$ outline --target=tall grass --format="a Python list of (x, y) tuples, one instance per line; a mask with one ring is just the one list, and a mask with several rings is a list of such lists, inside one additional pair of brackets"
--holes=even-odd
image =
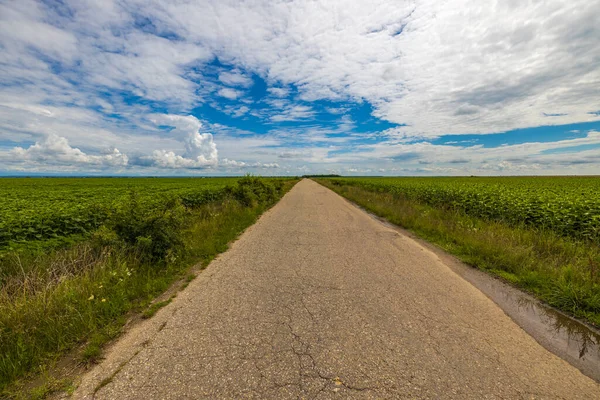
[(91, 358), (96, 356), (102, 343), (117, 334), (129, 312), (142, 310), (153, 299), (177, 279), (183, 277), (191, 265), (200, 262), (205, 265), (218, 253), (226, 250), (228, 243), (253, 222), (264, 210), (273, 205), (296, 181), (272, 181), (248, 177), (229, 189), (224, 199), (186, 208), (179, 199), (172, 199), (158, 207), (146, 208), (132, 195), (129, 203), (123, 205), (119, 213), (98, 230), (92, 239), (67, 248), (45, 253), (26, 252), (6, 254), (0, 261), (2, 284), (0, 288), (0, 397), (14, 395), (15, 380), (37, 373), (74, 346), (89, 340), (84, 356)]
[(505, 223), (468, 216), (463, 212), (446, 208), (429, 206), (412, 199), (383, 192), (374, 192), (352, 185), (334, 185), (325, 179), (317, 181), (343, 196), (395, 224), (411, 230), (421, 237), (440, 246), (469, 264), (493, 274), (533, 294), (547, 303), (581, 319), (600, 326), (600, 248), (591, 242), (562, 237), (548, 230), (510, 226)]

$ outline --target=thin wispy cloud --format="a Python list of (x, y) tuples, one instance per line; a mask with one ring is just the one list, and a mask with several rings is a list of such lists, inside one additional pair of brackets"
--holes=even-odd
[[(67, 0), (62, 2), (22, 1), (0, 3), (0, 170), (4, 175), (16, 172), (58, 172), (66, 170), (123, 174), (224, 174), (248, 171), (278, 173), (324, 172), (406, 174), (534, 173), (600, 173), (596, 144), (599, 129), (600, 57), (600, 7), (593, 2), (552, 0), (544, 2), (475, 0), (348, 1), (344, 0), (292, 1), (287, 0), (174, 2), (151, 0)], [(505, 152), (497, 139), (505, 135), (511, 138), (506, 147), (519, 156)], [(554, 152), (555, 146), (578, 149), (568, 153)], [(475, 134), (479, 143), (468, 143)]]

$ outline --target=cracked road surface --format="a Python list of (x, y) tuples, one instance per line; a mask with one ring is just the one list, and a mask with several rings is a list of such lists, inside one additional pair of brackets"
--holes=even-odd
[(535, 398), (600, 399), (600, 385), (558, 357), (545, 350), (481, 292), (453, 272), (436, 255), (413, 240), (389, 228), (329, 190), (310, 180), (302, 180), (273, 208), (266, 213), (168, 305), (150, 319), (134, 327), (109, 350), (105, 360), (84, 376), (74, 398), (99, 399), (236, 399), (245, 398), (290, 399), (380, 398), (529, 399)]

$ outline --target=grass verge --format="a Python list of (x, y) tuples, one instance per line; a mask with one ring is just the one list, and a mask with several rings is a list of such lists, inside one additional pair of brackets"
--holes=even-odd
[(434, 243), (469, 264), (497, 276), (510, 283), (529, 292), (545, 302), (593, 325), (600, 326), (600, 248), (587, 242), (561, 237), (552, 232), (527, 228), (512, 227), (500, 222), (488, 221), (468, 216), (462, 212), (433, 207), (389, 193), (373, 192), (351, 185), (333, 185), (327, 179), (317, 179), (317, 182), (390, 222), (410, 230), (422, 238)]
[(29, 258), (25, 255), (14, 254), (3, 261), (12, 263), (10, 269), (23, 272), (12, 277), (0, 291), (0, 398), (42, 398), (54, 390), (63, 389), (68, 384), (54, 378), (42, 379), (42, 384), (31, 389), (31, 380), (38, 379), (70, 350), (85, 343), (80, 362), (92, 362), (98, 358), (105, 343), (118, 336), (130, 313), (141, 313), (146, 318), (152, 315), (165, 303), (157, 303), (145, 309), (156, 296), (168, 289), (173, 282), (191, 277), (188, 272), (193, 265), (200, 263), (205, 267), (217, 254), (226, 250), (231, 242), (297, 182), (289, 180), (271, 187), (269, 182), (246, 177), (225, 199), (191, 208), (186, 208), (176, 201), (161, 210), (139, 210), (132, 199), (132, 205), (110, 224), (100, 229), (93, 239), (68, 248)]

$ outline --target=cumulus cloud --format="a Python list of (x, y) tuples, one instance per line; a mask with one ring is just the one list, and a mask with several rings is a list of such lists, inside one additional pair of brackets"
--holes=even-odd
[(173, 128), (169, 133), (170, 137), (184, 144), (185, 151), (181, 156), (172, 151), (162, 150), (155, 150), (152, 154), (151, 158), (155, 166), (166, 168), (204, 168), (217, 165), (218, 161), (218, 153), (216, 144), (213, 140), (212, 134), (207, 132), (201, 134), (202, 124), (196, 117), (190, 115), (186, 116), (179, 115), (162, 114), (160, 115), (152, 115), (151, 120), (154, 124), (161, 126), (168, 126)]
[(184, 169), (190, 169), (203, 168), (214, 165), (214, 162), (207, 160), (202, 157), (195, 159), (186, 158), (171, 151), (161, 150), (155, 150), (152, 154), (153, 165), (161, 168)]
[(248, 164), (244, 162), (240, 161), (232, 160), (226, 158), (222, 160), (221, 160), (219, 164), (226, 167), (238, 168), (242, 168), (247, 166)]
[(34, 144), (27, 148), (17, 147), (10, 151), (13, 161), (23, 162), (46, 163), (53, 165), (64, 165), (83, 164), (99, 166), (103, 166), (122, 167), (128, 165), (128, 157), (115, 148), (101, 155), (93, 155), (87, 154), (79, 149), (70, 146), (67, 139), (54, 134), (51, 134), (42, 141)]

